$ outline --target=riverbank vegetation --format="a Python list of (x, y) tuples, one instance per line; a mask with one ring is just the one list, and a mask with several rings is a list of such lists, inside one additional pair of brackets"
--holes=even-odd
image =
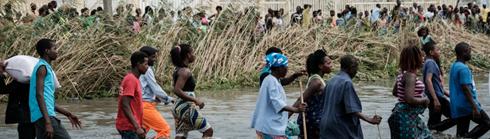
[[(188, 43), (192, 45), (197, 59), (191, 67), (201, 89), (235, 88), (257, 86), (259, 73), (263, 60), (265, 51), (271, 47), (280, 47), (290, 59), (290, 73), (303, 69), (305, 64), (306, 56), (317, 49), (325, 49), (334, 60), (334, 70), (339, 68), (338, 57), (347, 53), (355, 56), (361, 60), (359, 80), (373, 80), (393, 77), (397, 71), (397, 60), (401, 50), (400, 45), (408, 36), (413, 36), (418, 25), (410, 24), (403, 26), (396, 34), (391, 28), (381, 35), (379, 32), (362, 29), (333, 28), (321, 26), (314, 26), (309, 28), (291, 27), (278, 29), (257, 35), (255, 31), (257, 14), (253, 11), (236, 18), (238, 15), (226, 8), (220, 17), (209, 27), (208, 32), (204, 33), (197, 30), (187, 21), (182, 20), (175, 24), (168, 22), (161, 22), (143, 27), (139, 33), (133, 32), (125, 23), (109, 20), (102, 20), (89, 28), (85, 28), (75, 19), (48, 25), (41, 29), (33, 27), (32, 25), (4, 24), (0, 26), (0, 58), (4, 59), (17, 55), (30, 55), (38, 57), (35, 53), (34, 43), (43, 38), (49, 38), (57, 40), (60, 57), (52, 64), (63, 86), (57, 96), (61, 98), (74, 98), (113, 96), (117, 94), (120, 82), (129, 68), (129, 58), (131, 53), (146, 45), (154, 46), (160, 49), (155, 68), (157, 79), (167, 90), (171, 90), (173, 67), (170, 61), (169, 51), (174, 46), (180, 43)], [(490, 67), (490, 36), (478, 33), (471, 33), (464, 28), (435, 21), (426, 25), (431, 31), (431, 35), (441, 49), (441, 58), (444, 71), (448, 72), (450, 63), (456, 58), (452, 50), (456, 43), (464, 41), (472, 45), (474, 58), (470, 63), (471, 67), (474, 71), (488, 71)]]

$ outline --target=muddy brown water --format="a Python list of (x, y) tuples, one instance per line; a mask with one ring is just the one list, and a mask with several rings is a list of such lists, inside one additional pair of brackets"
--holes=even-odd
[[(258, 88), (247, 88), (245, 89), (240, 89), (221, 91), (205, 91), (197, 93), (198, 97), (204, 99), (206, 106), (202, 111), (213, 127), (215, 137), (223, 139), (255, 139), (255, 131), (249, 127), (252, 113), (255, 107), (256, 97), (258, 93)], [(101, 139), (120, 138), (116, 130), (114, 125), (117, 109), (117, 98), (103, 98), (105, 99), (86, 100), (80, 101), (76, 100), (68, 101), (58, 101), (57, 104), (69, 110), (73, 113), (80, 117), (83, 123), (83, 129), (79, 130), (73, 129), (66, 118), (60, 114), (57, 116), (74, 139)], [(390, 95), (393, 80), (386, 80), (374, 82), (360, 82), (355, 85), (363, 106), (363, 113), (370, 115), (377, 114), (382, 116), (383, 120), (379, 127), (362, 122), (361, 120), (364, 137), (368, 139), (385, 138), (390, 138), (390, 135), (387, 120), (396, 101), (394, 97)], [(483, 74), (479, 76), (475, 76), (479, 95), (479, 99), (482, 104), (483, 109), (490, 113), (490, 102), (489, 79), (488, 74)], [(4, 115), (6, 104), (0, 104), (0, 138), (10, 139), (17, 138), (16, 125), (8, 125), (4, 124)], [(174, 121), (170, 111), (171, 106), (166, 106), (162, 104), (158, 108), (172, 128), (172, 135), (175, 135), (174, 126)], [(299, 88), (292, 85), (286, 88), (288, 99), (288, 104), (292, 104), (299, 96)], [(436, 138), (447, 138), (455, 135), (456, 128), (454, 127), (442, 133), (444, 135), (437, 135)], [(195, 131), (190, 133), (189, 138), (200, 138), (201, 134)], [(428, 116), (428, 109), (423, 117), (427, 122)], [(482, 138), (490, 138), (490, 133), (488, 133)], [(153, 136), (154, 132), (150, 130), (149, 136)]]

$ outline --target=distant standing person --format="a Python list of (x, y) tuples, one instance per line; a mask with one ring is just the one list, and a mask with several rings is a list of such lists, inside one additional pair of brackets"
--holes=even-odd
[(311, 25), (311, 23), (313, 19), (311, 13), (310, 15), (311, 9), (311, 5), (307, 5), (309, 4), (305, 5), (304, 4), (302, 23), (302, 27), (307, 27), (308, 29)]
[(395, 85), (392, 92), (394, 96), (398, 98), (398, 103), (396, 103), (388, 120), (391, 134), (391, 138), (398, 139), (410, 139), (414, 138), (421, 139), (428, 139), (432, 138), (431, 133), (424, 122), (419, 116), (422, 115), (429, 104), (429, 99), (425, 96), (424, 91), (425, 87), (423, 82), (417, 78), (417, 72), (423, 67), (423, 54), (419, 47), (416, 39), (406, 41), (406, 47), (402, 51), (400, 55), (399, 66), (400, 72), (396, 79)]
[(381, 6), (380, 4), (376, 4), (376, 6), (372, 11), (371, 17), (370, 18), (371, 24), (373, 24), (377, 22), (381, 16)]
[(303, 10), (301, 7), (302, 6), (297, 6), (296, 8), (296, 12), (291, 15), (291, 26), (300, 25), (301, 25), (301, 23), (303, 16), (302, 14)]
[[(478, 95), (472, 73), (468, 66), (466, 64), (471, 58), (471, 46), (466, 43), (462, 42), (456, 45), (455, 52), (458, 59), (452, 64), (450, 72), (450, 81), (449, 85), (450, 89), (451, 113), (452, 118), (456, 121), (457, 125), (457, 137), (470, 138), (478, 138), (482, 136), (487, 133), (490, 128), (490, 119), (485, 111), (481, 107), (481, 105), (478, 99)], [(468, 133), (470, 121), (474, 122), (478, 125)]]
[(320, 124), (320, 139), (332, 139), (337, 138), (348, 139), (346, 138), (362, 139), (363, 135), (360, 120), (361, 119), (371, 124), (375, 124), (376, 125), (380, 123), (382, 119), (380, 116), (376, 115), (372, 117), (368, 117), (362, 113), (362, 107), (361, 102), (353, 85), (352, 80), (356, 75), (358, 70), (358, 59), (351, 55), (342, 56), (340, 61), (341, 67), (341, 71), (327, 82), (327, 85), (323, 92), (325, 95), (323, 109), (323, 115)]
[(163, 103), (168, 104), (172, 102), (172, 97), (168, 96), (158, 83), (155, 77), (154, 71), (154, 65), (156, 61), (158, 49), (149, 46), (145, 46), (140, 49), (140, 53), (141, 52), (145, 53), (148, 57), (148, 68), (145, 74), (140, 76), (139, 78), (143, 92), (142, 98), (143, 100), (143, 126), (148, 132), (151, 128), (157, 132), (155, 139), (166, 139), (170, 138), (171, 131), (169, 126), (167, 122), (156, 108), (159, 103)]
[(173, 115), (176, 121), (175, 125), (176, 129), (176, 139), (186, 139), (189, 131), (197, 130), (203, 134), (202, 138), (211, 138), (213, 135), (213, 129), (207, 120), (203, 115), (198, 109), (203, 109), (205, 105), (203, 101), (197, 98), (195, 92), (196, 82), (189, 67), (191, 63), (195, 61), (194, 51), (190, 45), (185, 44), (181, 44), (171, 49), (170, 53), (172, 62), (176, 68), (173, 75), (173, 81), (174, 87), (173, 91), (178, 97), (175, 104), (173, 110), (172, 108)]
[(116, 128), (121, 136), (122, 139), (138, 139), (145, 138), (145, 131), (143, 128), (143, 111), (142, 92), (142, 88), (139, 79), (141, 75), (145, 74), (148, 68), (148, 57), (145, 53), (141, 52), (134, 52), (131, 56), (130, 60), (131, 62), (131, 69), (122, 80), (118, 100), (118, 110), (115, 125), (116, 123)]
[(48, 3), (49, 12), (50, 11), (51, 13), (55, 13), (56, 11), (56, 9), (58, 6), (57, 2), (54, 0)]
[(433, 42), (433, 40), (430, 34), (430, 33), (429, 29), (425, 26), (422, 26), (417, 32), (418, 36), (420, 37), (420, 41), (422, 45), (424, 45), (429, 42)]
[(305, 111), (305, 104), (302, 104), (296, 107), (291, 106), (287, 106), (286, 101), (286, 95), (284, 89), (281, 84), (279, 79), (283, 78), (287, 74), (288, 68), (288, 58), (282, 54), (276, 53), (267, 56), (274, 60), (270, 61), (271, 67), (271, 73), (264, 80), (263, 84), (260, 88), (259, 95), (257, 98), (256, 107), (252, 117), (251, 128), (255, 128), (258, 139), (287, 139), (286, 130), (288, 123), (288, 112), (297, 113)]
[(222, 10), (224, 9), (220, 6), (216, 6), (215, 11), (216, 9), (216, 13), (210, 16), (208, 19), (212, 21), (211, 22), (210, 24), (212, 24), (212, 22), (216, 21), (217, 17), (218, 19), (220, 15)]
[(81, 123), (78, 117), (69, 112), (63, 108), (57, 106), (55, 102), (55, 94), (56, 88), (55, 81), (56, 75), (54, 71), (51, 66), (51, 62), (55, 60), (58, 56), (57, 47), (54, 40), (48, 39), (42, 39), (37, 42), (36, 47), (37, 52), (40, 56), (39, 62), (35, 66), (31, 76), (30, 82), (29, 93), (29, 99), (30, 117), (36, 128), (36, 137), (39, 139), (49, 138), (60, 139), (69, 139), (71, 138), (67, 131), (62, 125), (59, 119), (56, 118), (56, 112), (60, 113), (64, 115), (68, 118), (74, 128), (81, 128)]
[[(303, 93), (303, 97), (308, 107), (306, 110), (306, 116), (300, 113), (300, 115), (297, 120), (300, 129), (300, 133), (299, 138), (304, 138), (304, 132), (302, 116), (306, 117), (307, 137), (309, 138), (316, 139), (320, 137), (320, 122), (323, 110), (324, 101), (325, 97), (324, 89), (326, 84), (323, 78), (325, 74), (329, 74), (332, 70), (332, 60), (329, 58), (324, 50), (318, 50), (308, 56), (306, 63), (306, 67), (309, 77), (305, 92)], [(298, 107), (301, 101), (299, 97), (293, 107)]]

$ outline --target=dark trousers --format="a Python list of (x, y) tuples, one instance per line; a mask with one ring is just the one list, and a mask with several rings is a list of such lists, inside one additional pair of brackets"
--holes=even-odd
[(18, 123), (18, 127), (17, 128), (19, 139), (35, 139), (36, 137), (35, 127), (33, 123)]
[[(450, 101), (443, 97), (438, 97), (438, 99), (441, 105), (440, 111), (438, 112), (435, 111), (433, 103), (434, 102), (432, 98), (429, 107), (429, 113), (428, 128), (432, 130), (441, 131), (441, 132), (446, 130), (456, 125), (456, 122), (450, 118)], [(443, 115), (448, 119), (446, 119), (442, 121), (441, 120), (442, 115)]]
[[(54, 117), (50, 117), (51, 123), (52, 126), (54, 131), (53, 135), (53, 139), (71, 139), (70, 135), (68, 133), (64, 127), (61, 124), (60, 120)], [(36, 133), (37, 139), (46, 139), (47, 137), (46, 135), (45, 122), (44, 118), (41, 118), (34, 123), (36, 128)]]
[[(453, 120), (455, 120), (457, 124), (457, 135), (458, 137), (471, 138), (478, 138), (482, 136), (488, 131), (490, 130), (490, 119), (486, 113), (484, 112), (486, 111), (481, 110), (480, 113), (481, 114), (480, 118), (475, 119), (472, 115), (461, 117)], [(470, 124), (470, 121), (472, 121), (478, 124), (475, 128), (474, 128), (468, 133), (469, 128)]]
[(121, 135), (121, 139), (143, 139), (145, 138), (141, 138), (135, 131), (119, 131), (118, 129), (119, 134)]

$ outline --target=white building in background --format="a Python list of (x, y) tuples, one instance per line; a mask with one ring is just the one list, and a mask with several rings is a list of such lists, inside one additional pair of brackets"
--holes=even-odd
[[(313, 9), (322, 9), (326, 14), (329, 10), (342, 11), (345, 5), (349, 5), (357, 7), (358, 11), (368, 11), (374, 8), (375, 4), (379, 3), (384, 7), (390, 8), (394, 6), (396, 0), (112, 0), (112, 9), (114, 14), (116, 8), (120, 5), (132, 4), (137, 8), (141, 8), (143, 11), (146, 6), (150, 6), (156, 9), (163, 8), (174, 11), (182, 9), (187, 6), (204, 10), (206, 10), (210, 13), (214, 12), (214, 7), (220, 5), (224, 7), (232, 3), (234, 9), (239, 10), (245, 7), (252, 6), (256, 6), (260, 8), (260, 11), (264, 12), (270, 8), (276, 10), (283, 8), (286, 12), (293, 13), (296, 6), (301, 6), (305, 4), (309, 4), (313, 6)], [(103, 7), (103, 0), (54, 0), (57, 1), (59, 6), (66, 4), (80, 9), (86, 7), (90, 9), (95, 9), (98, 7)], [(431, 4), (441, 5), (439, 4), (456, 5), (457, 0), (401, 0), (405, 6), (410, 6), (414, 1), (427, 8)], [(28, 10), (30, 3), (34, 3), (40, 7), (52, 0), (23, 0), (25, 4), (23, 9)], [(460, 6), (463, 6), (470, 2), (474, 2), (478, 4), (483, 4), (488, 3), (489, 0), (460, 0)]]

